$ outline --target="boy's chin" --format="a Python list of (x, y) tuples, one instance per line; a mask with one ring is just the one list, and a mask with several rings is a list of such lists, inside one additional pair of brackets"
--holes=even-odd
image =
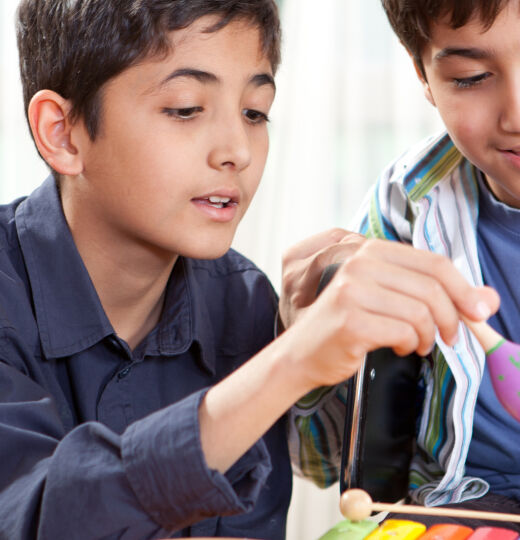
[(181, 254), (185, 257), (196, 259), (201, 259), (208, 260), (217, 259), (223, 256), (228, 252), (231, 247), (231, 243), (226, 243), (224, 244), (200, 247)]

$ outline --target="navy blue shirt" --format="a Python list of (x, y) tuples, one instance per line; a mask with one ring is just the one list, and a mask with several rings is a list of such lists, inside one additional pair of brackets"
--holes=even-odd
[(30, 196), (0, 207), (0, 539), (136, 539), (184, 536), (250, 536), (272, 540), (283, 539), (291, 489), (291, 476), (284, 417), (224, 475), (207, 468), (199, 439), (198, 406), (207, 389), (245, 362), (272, 339), (277, 299), (266, 277), (248, 260), (232, 251), (216, 261), (201, 261), (179, 258), (170, 276), (160, 323), (133, 352), (115, 333), (106, 316), (65, 221), (54, 179), (50, 178)]
[[(501, 299), (500, 309), (489, 321), (490, 325), (511, 341), (520, 342), (520, 289), (518, 285), (518, 270), (520, 266), (520, 211), (496, 200), (481, 177), (480, 182), (479, 217), (477, 232), (479, 259), (481, 265), (484, 282), (493, 287), (499, 292)], [(518, 447), (520, 439), (520, 423), (505, 410), (496, 397), (486, 365), (476, 404), (473, 433), (467, 460), (466, 471), (468, 475), (480, 477), (489, 483), (491, 491), (520, 501), (520, 461), (518, 457)]]

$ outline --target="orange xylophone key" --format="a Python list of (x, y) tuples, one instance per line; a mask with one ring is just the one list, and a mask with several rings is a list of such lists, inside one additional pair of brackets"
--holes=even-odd
[(465, 540), (469, 538), (474, 531), (472, 528), (465, 526), (453, 524), (437, 524), (429, 527), (425, 534), (420, 537), (419, 540)]

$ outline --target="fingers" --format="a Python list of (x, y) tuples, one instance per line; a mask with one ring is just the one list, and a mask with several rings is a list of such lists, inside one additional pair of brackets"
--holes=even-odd
[(451, 298), (441, 284), (434, 277), (383, 261), (376, 265), (365, 261), (361, 263), (354, 261), (350, 266), (349, 271), (357, 263), (361, 267), (355, 270), (359, 275), (363, 275), (372, 282), (366, 289), (367, 299), (364, 306), (369, 310), (404, 321), (415, 327), (420, 338), (421, 351), (429, 349), (435, 337), (435, 328), (437, 327), (442, 338), (447, 343), (452, 344), (456, 341), (458, 333), (459, 314)]
[(429, 276), (437, 282), (446, 293), (458, 312), (463, 314), (474, 320), (488, 319), (498, 308), (499, 302), (498, 295), (490, 288), (478, 288), (471, 286), (448, 258), (431, 252), (416, 249), (408, 245), (391, 243), (387, 241), (374, 241), (363, 247), (368, 251), (376, 251), (379, 258), (421, 274)]
[(302, 305), (306, 306), (310, 304), (315, 300), (319, 282), (325, 269), (332, 264), (339, 263), (349, 259), (359, 248), (362, 242), (366, 241), (363, 236), (353, 235), (344, 239), (342, 242), (331, 245), (317, 252), (307, 259), (300, 261), (301, 266), (299, 286), (301, 290), (300, 300)]
[(288, 249), (284, 257), (289, 261), (297, 259), (305, 259), (329, 247), (337, 244), (350, 235), (355, 234), (353, 235), (359, 236), (355, 233), (350, 233), (343, 229), (336, 228), (321, 232), (303, 240)]
[[(280, 312), (286, 328), (304, 315), (315, 313), (306, 336), (312, 335), (311, 329), (322, 328), (324, 339), (319, 347), (327, 348), (325, 335), (341, 322), (341, 335), (330, 334), (331, 344), (336, 338), (342, 343), (340, 348), (347, 359), (360, 358), (373, 349), (390, 346), (398, 354), (409, 354), (414, 351), (421, 355), (429, 354), (434, 344), (437, 332), (449, 346), (457, 341), (461, 315), (476, 321), (486, 319), (498, 309), (499, 299), (495, 291), (487, 287), (472, 287), (450, 260), (445, 257), (407, 245), (383, 240), (369, 240), (360, 235), (337, 229), (314, 236), (297, 246), (286, 255)], [(316, 302), (316, 290), (324, 268), (338, 261), (343, 261), (331, 283)], [(329, 330), (325, 330), (325, 323), (330, 325)]]
[[(372, 317), (370, 321), (374, 334), (372, 341), (380, 346), (399, 347), (399, 354), (407, 354), (414, 351), (421, 355), (427, 355), (431, 350), (435, 341), (436, 333), (435, 314), (431, 313), (429, 306), (422, 300), (415, 297), (407, 291), (394, 290), (371, 280), (367, 280), (363, 285), (356, 281), (355, 291), (348, 300), (351, 303), (355, 302), (360, 313), (365, 313)], [(455, 310), (452, 311), (454, 328), (458, 328), (458, 319)], [(375, 321), (381, 324), (379, 332)], [(399, 333), (392, 334), (391, 331), (397, 331), (399, 328)], [(392, 324), (392, 330), (387, 329)], [(345, 287), (341, 283), (339, 287)], [(354, 294), (356, 298), (352, 298)]]
[(487, 319), (499, 309), (500, 303), (500, 298), (496, 290), (488, 286), (481, 287), (473, 288), (472, 294), (476, 295), (476, 299), (474, 299), (468, 309), (462, 309), (463, 313), (467, 315), (471, 320), (479, 321)]
[(324, 293), (281, 338), (290, 341), (286, 349), (297, 364), (294, 375), (304, 379), (307, 390), (317, 387), (337, 384), (352, 376), (362, 365), (366, 353), (384, 347), (391, 347), (398, 355), (407, 355), (419, 348), (419, 339), (414, 328), (403, 321), (371, 312), (356, 304), (355, 298), (350, 298), (346, 310), (342, 305), (345, 301), (330, 286)]
[(339, 271), (344, 277), (343, 285), (358, 290), (359, 294), (356, 300), (361, 309), (403, 322), (413, 329), (417, 337), (417, 353), (426, 354), (432, 348), (437, 328), (441, 337), (447, 344), (452, 345), (457, 341), (460, 317), (461, 313), (475, 320), (481, 320), (488, 317), (498, 308), (499, 298), (495, 291), (488, 287), (476, 288), (471, 286), (454, 266), (452, 262), (444, 257), (408, 246), (379, 240), (371, 240), (366, 242), (350, 260), (346, 261)]
[[(434, 340), (434, 329), (430, 329), (430, 336), (420, 336), (413, 325), (403, 320), (367, 310), (363, 303), (358, 302), (358, 288), (354, 291), (344, 287), (340, 275), (317, 300), (284, 336), (291, 341), (288, 349), (292, 355), (296, 357), (301, 367), (294, 372), (306, 379), (308, 388), (339, 383), (350, 377), (360, 368), (367, 353), (383, 347), (390, 347), (399, 355), (407, 355), (415, 351), (426, 355)], [(421, 341), (428, 345), (422, 346)], [(393, 298), (389, 298), (390, 305)]]
[(285, 254), (283, 259), (282, 288), (279, 307), (281, 320), (286, 328), (292, 324), (300, 315), (300, 311), (314, 302), (319, 281), (323, 271), (330, 264), (343, 261), (351, 257), (366, 240), (363, 236), (356, 233), (351, 233), (342, 229), (332, 229), (313, 236), (290, 248)]
[[(415, 352), (425, 357), (434, 346), (437, 332), (447, 344), (452, 345), (457, 340), (461, 314), (476, 321), (486, 318), (498, 308), (499, 298), (495, 291), (487, 287), (472, 287), (451, 261), (444, 257), (406, 245), (382, 240), (368, 240), (357, 235), (345, 234), (336, 245), (320, 239), (312, 247), (322, 247), (304, 259), (295, 260), (290, 264), (296, 277), (289, 288), (291, 295), (286, 294), (288, 310), (296, 323), (286, 339), (291, 339), (290, 351), (305, 365), (304, 371), (312, 384), (333, 384), (351, 375), (359, 368), (366, 353), (384, 347), (392, 348), (398, 355), (407, 355)], [(315, 298), (318, 280), (327, 264), (343, 260), (334, 277), (319, 297)], [(340, 258), (350, 250), (350, 256)]]
[(398, 319), (364, 311), (359, 311), (357, 318), (360, 328), (356, 336), (358, 348), (352, 351), (357, 357), (361, 357), (372, 351), (382, 348), (391, 348), (398, 356), (405, 356), (415, 352), (424, 356), (430, 352), (434, 341), (434, 336), (430, 339), (425, 340), (426, 346), (421, 345), (421, 339), (415, 327), (405, 321)]

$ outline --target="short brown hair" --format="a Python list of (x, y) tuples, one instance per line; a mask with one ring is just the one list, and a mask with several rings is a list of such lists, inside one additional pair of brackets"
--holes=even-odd
[(280, 21), (275, 0), (22, 0), (18, 8), (17, 31), (21, 76), (26, 114), (30, 100), (35, 93), (43, 89), (53, 90), (72, 103), (71, 119), (82, 118), (91, 139), (94, 140), (98, 132), (101, 112), (101, 88), (109, 80), (147, 56), (169, 52), (168, 32), (185, 28), (203, 16), (218, 15), (218, 22), (205, 31), (210, 32), (216, 31), (239, 17), (259, 28), (263, 49), (275, 73), (280, 60)]
[(413, 57), (424, 75), (424, 69), (421, 58), (423, 48), (431, 37), (430, 26), (444, 17), (448, 17), (448, 21), (452, 28), (459, 28), (463, 26), (475, 15), (479, 17), (484, 27), (489, 28), (494, 22), (498, 14), (510, 0), (381, 0), (383, 6), (393, 30)]

